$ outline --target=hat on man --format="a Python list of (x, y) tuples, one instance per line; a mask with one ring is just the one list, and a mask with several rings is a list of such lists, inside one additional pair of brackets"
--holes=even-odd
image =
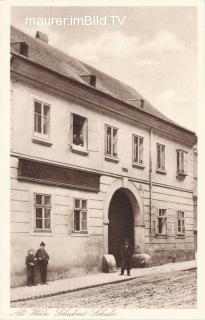
[(45, 246), (45, 243), (42, 241), (40, 244), (40, 246)]

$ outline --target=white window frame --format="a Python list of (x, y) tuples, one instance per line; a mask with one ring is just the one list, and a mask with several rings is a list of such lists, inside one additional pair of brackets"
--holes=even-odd
[[(71, 142), (72, 151), (79, 153), (86, 154), (88, 154), (88, 118), (82, 115), (75, 113), (71, 113), (70, 123), (71, 131), (70, 129), (71, 138), (70, 136)], [(74, 117), (76, 116), (84, 119), (84, 124), (82, 129), (83, 137), (83, 141), (84, 145), (82, 146), (74, 143), (73, 137), (74, 133)]]
[[(51, 194), (46, 194), (37, 192), (35, 193), (34, 194), (34, 228), (35, 232), (43, 233), (48, 232), (52, 232), (52, 198)], [(37, 219), (36, 210), (38, 208), (42, 208), (42, 228), (38, 228), (36, 223)], [(50, 228), (45, 228), (45, 220), (48, 218), (45, 218), (45, 209), (49, 209), (50, 211), (50, 219), (49, 217), (50, 223)], [(42, 204), (37, 204), (36, 201), (36, 197), (37, 195), (42, 196)], [(45, 196), (50, 197), (50, 204), (48, 205), (45, 204)]]
[[(74, 201), (73, 219), (73, 232), (76, 233), (88, 233), (88, 200), (86, 199), (79, 198), (75, 198)], [(77, 211), (79, 212), (80, 228), (81, 229), (77, 230), (75, 228), (75, 212)], [(86, 214), (86, 228), (83, 228), (83, 220), (82, 218), (83, 214)], [(84, 200), (86, 203), (86, 208), (83, 208), (82, 203)], [(79, 201), (79, 207), (76, 207), (76, 201)]]
[[(50, 123), (51, 105), (49, 103), (41, 101), (42, 100), (36, 99), (34, 97), (33, 102), (33, 135), (38, 138), (40, 139), (49, 140), (50, 138)], [(35, 102), (40, 104), (41, 106), (41, 132), (39, 132), (35, 131), (35, 123), (36, 119), (35, 106)], [(47, 134), (43, 133), (43, 126), (44, 120), (43, 122), (44, 116), (44, 107), (48, 107), (49, 109), (49, 113), (47, 121)]]
[(188, 175), (188, 152), (180, 149), (178, 149), (176, 150), (177, 156), (177, 174), (180, 175)]
[(185, 212), (181, 210), (178, 210), (177, 213), (177, 235), (185, 236)]
[[(164, 144), (160, 143), (157, 142), (156, 145), (156, 170), (160, 172), (166, 172), (166, 165), (165, 161), (166, 159), (165, 154), (165, 150), (166, 146)], [(159, 158), (158, 160), (158, 155), (160, 152), (160, 162), (158, 162)], [(159, 147), (159, 151), (158, 149)]]
[(133, 134), (132, 137), (132, 141), (133, 159), (133, 164), (140, 166), (143, 166), (143, 154), (144, 138), (140, 136)]
[[(158, 209), (157, 218), (157, 235), (159, 235), (166, 236), (167, 234), (167, 209), (163, 208), (159, 208), (161, 209)], [(165, 222), (161, 223), (165, 225), (164, 229), (165, 227), (165, 231), (163, 232), (159, 232), (159, 227), (160, 223), (158, 222), (161, 220), (165, 220), (163, 221)]]
[[(118, 128), (114, 126), (106, 124), (105, 125), (105, 154), (106, 158), (109, 158), (118, 159)], [(111, 146), (110, 153), (107, 152), (108, 148), (108, 143), (109, 143), (108, 139), (107, 130), (109, 128), (111, 129), (111, 133), (110, 140), (111, 138), (110, 144)], [(114, 135), (113, 133), (115, 129), (117, 133), (114, 139)], [(115, 138), (115, 142), (114, 140)]]

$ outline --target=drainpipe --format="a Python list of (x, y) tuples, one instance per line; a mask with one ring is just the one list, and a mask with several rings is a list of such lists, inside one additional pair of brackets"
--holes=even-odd
[(153, 135), (153, 131), (154, 130), (150, 129), (149, 134), (149, 189), (150, 193), (149, 194), (150, 198), (149, 196), (150, 204), (150, 240), (151, 238), (151, 231), (152, 233), (151, 223), (152, 221), (151, 220), (152, 204), (152, 145)]

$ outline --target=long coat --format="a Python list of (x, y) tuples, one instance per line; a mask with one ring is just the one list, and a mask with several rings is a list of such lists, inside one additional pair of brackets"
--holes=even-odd
[(133, 253), (133, 247), (130, 243), (129, 245), (123, 244), (121, 248), (121, 266), (124, 267), (129, 266), (131, 262), (131, 260)]
[(39, 265), (42, 264), (46, 265), (48, 264), (49, 256), (46, 250), (44, 249), (39, 248), (36, 252), (35, 256), (37, 259)]
[(26, 258), (26, 264), (27, 268), (30, 268), (28, 269), (33, 268), (34, 268), (35, 264), (35, 256), (31, 254), (28, 254)]

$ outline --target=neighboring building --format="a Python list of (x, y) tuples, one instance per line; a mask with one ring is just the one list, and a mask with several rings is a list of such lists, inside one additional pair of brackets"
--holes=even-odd
[(153, 264), (192, 259), (194, 254), (193, 173), (193, 147), (196, 143), (196, 135), (165, 117), (135, 90), (119, 81), (65, 54), (47, 43), (47, 37), (39, 32), (35, 39), (12, 27), (11, 32), (11, 286), (18, 286), (25, 283), (25, 256), (30, 247), (37, 249), (43, 239), (50, 256), (48, 279), (57, 279), (100, 270), (103, 255), (108, 252), (114, 255), (119, 266), (120, 260), (120, 247), (124, 238), (129, 237), (134, 245), (135, 253), (150, 253)]

